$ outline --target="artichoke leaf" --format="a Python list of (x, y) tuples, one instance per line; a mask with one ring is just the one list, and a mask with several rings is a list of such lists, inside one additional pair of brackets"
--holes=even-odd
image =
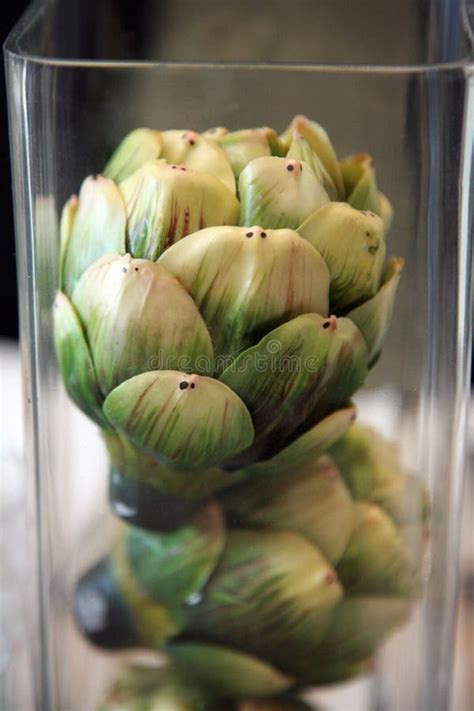
[[(154, 523), (150, 527), (154, 525), (158, 528), (164, 517), (163, 507), (168, 495), (171, 499), (167, 506), (166, 515), (172, 516), (172, 499), (176, 498), (175, 506), (180, 502), (183, 511), (216, 492), (242, 482), (246, 475), (242, 470), (229, 471), (218, 467), (205, 467), (201, 469), (178, 468), (166, 465), (150, 452), (145, 452), (130, 441), (130, 439), (114, 430), (103, 434), (112, 466), (112, 476), (117, 485), (124, 480), (125, 493), (129, 492), (132, 501), (137, 499), (133, 494), (134, 483), (138, 486), (136, 490), (141, 491), (140, 482), (157, 490), (147, 498), (147, 506), (154, 507), (153, 501), (159, 500), (162, 494), (163, 498), (152, 515)], [(134, 512), (134, 504), (130, 503), (132, 516)]]
[[(356, 423), (351, 425), (343, 435), (329, 448), (328, 453), (336, 463), (353, 497), (357, 500), (369, 498), (376, 482), (376, 468), (374, 446), (374, 442), (377, 438), (377, 432), (367, 427)], [(381, 456), (392, 458), (390, 451), (385, 447)]]
[(284, 670), (282, 660), (296, 652), (310, 654), (324, 637), (343, 592), (334, 570), (317, 549), (301, 536), (288, 531), (240, 531), (230, 530), (221, 560), (203, 592), (202, 600), (189, 610), (184, 634), (201, 635), (216, 643), (233, 645), (262, 657)]
[(274, 144), (278, 138), (276, 132), (269, 128), (263, 127), (264, 128), (246, 129), (228, 133), (217, 138), (219, 144), (225, 152), (234, 172), (237, 179), (242, 171), (249, 162), (257, 158), (272, 155), (271, 144)]
[(60, 226), (60, 245), (59, 268), (59, 289), (63, 289), (63, 274), (64, 262), (68, 246), (79, 204), (78, 196), (73, 194), (65, 204), (61, 213)]
[(332, 316), (328, 319), (316, 314), (304, 314), (293, 319), (271, 331), (255, 346), (242, 352), (222, 374), (219, 379), (231, 388), (246, 404), (252, 416), (256, 434), (255, 446), (264, 445), (263, 451), (276, 445), (284, 446), (298, 428), (311, 420), (318, 421), (331, 412), (347, 405), (351, 396), (363, 383), (367, 375), (367, 350), (361, 334), (350, 320)]
[(168, 370), (140, 374), (124, 382), (109, 394), (104, 404), (104, 412), (116, 429), (129, 437), (134, 444), (153, 453), (166, 463), (187, 468), (211, 467), (233, 456), (252, 443), (254, 434), (251, 417), (243, 402), (232, 390), (222, 383), (208, 377)]
[(127, 668), (114, 683), (107, 693), (99, 707), (98, 711), (221, 711), (220, 705), (206, 690), (191, 683), (186, 679), (179, 676), (173, 668), (149, 666), (143, 667), (133, 666)]
[(341, 161), (340, 166), (344, 182), (347, 202), (356, 209), (364, 211), (370, 211), (376, 214), (380, 214), (380, 205), (379, 194), (377, 188), (373, 158), (368, 153), (359, 153), (348, 157)]
[(408, 474), (402, 465), (399, 448), (396, 443), (384, 439), (373, 429), (358, 425), (353, 427), (353, 436), (366, 440), (368, 451), (368, 462), (373, 471), (371, 488), (366, 493), (365, 498), (383, 509), (398, 526), (410, 524), (419, 524), (427, 522), (429, 511), (429, 502), (426, 489), (418, 478)]
[(290, 125), (279, 139), (290, 149), (292, 139), (295, 133), (301, 136), (303, 136), (320, 160), (333, 181), (340, 199), (344, 198), (345, 192), (344, 185), (339, 165), (335, 151), (326, 132), (321, 125), (301, 115), (295, 116)]
[(176, 668), (188, 679), (202, 685), (215, 693), (239, 698), (247, 696), (263, 697), (275, 695), (284, 692), (294, 681), (258, 657), (218, 645), (189, 642), (174, 642), (167, 645), (167, 652)]
[(127, 533), (122, 530), (110, 557), (109, 563), (113, 576), (117, 582), (120, 596), (130, 613), (137, 636), (136, 645), (153, 649), (161, 650), (167, 641), (177, 635), (183, 629), (185, 616), (179, 604), (171, 605), (164, 605), (157, 601), (151, 599), (144, 593), (139, 584), (134, 571), (130, 565), (127, 553), (126, 540)]
[(348, 313), (348, 317), (355, 323), (363, 335), (368, 347), (370, 363), (370, 368), (376, 363), (381, 352), (384, 339), (389, 328), (392, 317), (396, 293), (404, 263), (403, 258), (390, 258), (382, 280), (382, 285), (376, 294), (370, 299)]
[(301, 467), (308, 465), (334, 445), (346, 432), (356, 416), (356, 407), (348, 407), (334, 412), (321, 420), (316, 424), (273, 457), (259, 462), (249, 467), (248, 471), (250, 476), (276, 476), (288, 474)]
[(176, 368), (190, 372), (211, 373), (214, 367), (212, 343), (206, 326), (191, 298), (176, 279), (161, 266), (147, 260), (133, 259), (128, 255), (107, 255), (93, 264), (82, 277), (75, 288), (72, 299), (83, 323), (102, 392), (106, 395), (118, 385), (134, 375), (152, 370), (170, 370)]
[(159, 131), (146, 128), (138, 128), (127, 134), (114, 152), (104, 169), (103, 173), (106, 177), (120, 183), (149, 161), (160, 158), (162, 150), (162, 144), (161, 135)]
[(126, 215), (124, 202), (119, 190), (113, 181), (100, 175), (96, 175), (87, 178), (82, 184), (76, 210), (72, 202), (67, 203), (62, 228), (63, 233), (69, 231), (70, 235), (63, 250), (62, 281), (64, 291), (70, 296), (81, 276), (91, 264), (103, 256), (112, 253), (124, 254), (125, 250)]
[(353, 497), (358, 500), (365, 500), (376, 505), (386, 512), (397, 526), (423, 524), (428, 520), (429, 510), (429, 501), (426, 489), (418, 478), (406, 473), (401, 463), (399, 450), (396, 444), (381, 437), (375, 429), (355, 423), (347, 431), (330, 449), (329, 453), (336, 462)]
[(234, 194), (217, 178), (212, 175), (192, 170), (182, 165), (169, 165), (161, 160), (149, 161), (119, 185), (125, 203), (128, 221), (127, 236), (127, 248), (134, 257), (156, 260), (164, 250), (187, 235), (203, 228), (218, 225), (238, 224), (240, 206)]
[(379, 205), (378, 213), (382, 219), (384, 223), (385, 233), (387, 234), (391, 226), (393, 221), (394, 211), (392, 206), (390, 202), (385, 194), (379, 191), (378, 193)]
[(396, 597), (363, 595), (345, 598), (338, 607), (331, 626), (324, 641), (313, 657), (292, 659), (289, 666), (304, 684), (322, 684), (339, 682), (370, 670), (372, 655), (388, 635), (407, 620), (410, 610), (410, 603), (405, 599)]
[(206, 138), (218, 141), (222, 137), (229, 133), (229, 129), (225, 127), (221, 126), (213, 126), (200, 134)]
[(154, 533), (140, 528), (130, 527), (126, 537), (126, 552), (130, 568), (140, 589), (147, 598), (171, 606), (191, 601), (198, 595), (217, 565), (225, 543), (225, 532), (223, 518), (219, 506), (215, 503), (210, 503), (199, 512), (191, 522), (175, 531), (166, 533)]
[(314, 657), (310, 659), (301, 661), (297, 669), (300, 673), (299, 679), (306, 685), (333, 685), (348, 681), (352, 679), (373, 673), (375, 665), (373, 655), (365, 658), (354, 661), (349, 661), (342, 659), (332, 659), (325, 657), (322, 659)]
[(295, 229), (311, 214), (330, 200), (324, 188), (308, 165), (298, 160), (273, 156), (257, 158), (248, 163), (239, 176), (239, 194), (241, 202), (240, 225), (260, 224), (265, 228), (284, 228)]
[(107, 422), (102, 410), (102, 397), (96, 375), (94, 365), (80, 320), (73, 306), (65, 294), (58, 292), (54, 304), (54, 337), (56, 353), (65, 387), (70, 397), (82, 411), (95, 422), (101, 426), (106, 426)]
[(367, 300), (375, 295), (379, 287), (384, 266), (385, 256), (384, 226), (381, 218), (374, 214), (356, 210), (346, 203), (332, 202), (323, 206), (309, 217), (298, 229), (299, 234), (313, 246), (322, 255), (328, 266), (330, 274), (330, 309), (339, 313), (348, 309), (352, 304)]
[(425, 523), (410, 523), (401, 527), (400, 532), (403, 541), (408, 551), (411, 569), (414, 580), (414, 596), (416, 597), (423, 589), (429, 575), (430, 561), (424, 559), (427, 553), (430, 536), (429, 525)]
[(320, 184), (322, 184), (327, 194), (331, 200), (338, 200), (338, 195), (337, 190), (331, 177), (323, 164), (304, 136), (295, 130), (293, 134), (292, 141), (286, 157), (289, 159), (294, 159), (303, 163), (309, 166)]
[(290, 476), (269, 480), (264, 477), (253, 477), (247, 482), (223, 496), (224, 508), (231, 521), (247, 527), (277, 530), (282, 529), (298, 533), (317, 546), (327, 560), (332, 564), (337, 562), (345, 550), (353, 529), (353, 502), (349, 492), (338, 470), (329, 457), (324, 456), (303, 467), (294, 469)]
[(388, 515), (377, 506), (357, 501), (354, 505), (354, 529), (345, 552), (337, 566), (337, 571), (346, 591), (357, 594), (410, 595), (413, 591), (415, 582), (408, 550), (399, 532)]
[(393, 629), (401, 625), (407, 620), (410, 610), (410, 602), (403, 598), (384, 596), (360, 596), (348, 597), (341, 602), (324, 642), (323, 647), (328, 656), (340, 657), (347, 660), (356, 660), (366, 657), (374, 652)]
[(260, 335), (282, 321), (302, 313), (312, 312), (326, 315), (328, 307), (329, 273), (325, 262), (315, 249), (291, 230), (264, 230), (259, 227), (215, 227), (194, 234), (167, 250), (158, 262), (175, 276), (193, 298), (211, 332), (216, 355), (221, 357), (221, 364), (215, 370), (222, 371), (236, 353), (257, 340)]
[(397, 525), (415, 524), (427, 521), (429, 512), (429, 502), (426, 490), (419, 478), (403, 473), (400, 469), (390, 472), (385, 468), (376, 475), (374, 486), (370, 493), (369, 500), (384, 510)]
[(193, 170), (209, 174), (219, 180), (235, 195), (236, 187), (233, 170), (226, 154), (217, 142), (209, 137), (194, 131), (184, 130), (168, 130), (161, 133), (163, 144), (162, 157), (170, 164), (180, 164)]

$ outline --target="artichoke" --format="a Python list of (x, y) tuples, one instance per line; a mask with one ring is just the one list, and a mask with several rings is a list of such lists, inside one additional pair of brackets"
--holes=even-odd
[(173, 667), (161, 672), (139, 672), (111, 695), (104, 708), (147, 708), (263, 710), (305, 709), (304, 702), (287, 695), (308, 685), (339, 681), (370, 669), (375, 652), (391, 630), (406, 620), (419, 591), (429, 509), (422, 485), (403, 471), (394, 448), (354, 423), (355, 408), (351, 400), (379, 358), (392, 315), (404, 259), (387, 256), (386, 236), (394, 215), (389, 200), (378, 190), (373, 159), (363, 152), (339, 161), (325, 129), (303, 116), (296, 116), (282, 135), (267, 127), (230, 131), (222, 126), (208, 131), (136, 129), (123, 139), (100, 175), (89, 176), (64, 207), (61, 220), (58, 291), (54, 306), (54, 338), (59, 365), (68, 395), (101, 430), (110, 458), (110, 496), (113, 512), (127, 522), (109, 556), (80, 578), (74, 599), (78, 627), (97, 645), (110, 649), (142, 647), (166, 653)]

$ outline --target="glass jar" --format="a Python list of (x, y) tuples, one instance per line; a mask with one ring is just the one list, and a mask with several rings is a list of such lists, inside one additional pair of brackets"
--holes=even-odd
[[(113, 616), (93, 587), (84, 591), (84, 574), (113, 549), (117, 527), (146, 535), (172, 536), (195, 519), (204, 498), (208, 507), (226, 507), (213, 486), (184, 504), (180, 494), (130, 477), (133, 456), (117, 451), (109, 442), (113, 473), (99, 428), (66, 395), (54, 346), (53, 305), (60, 278), (60, 213), (69, 196), (77, 193), (85, 176), (101, 173), (113, 150), (127, 133), (137, 128), (192, 130), (198, 133), (219, 125), (233, 130), (269, 124), (280, 133), (295, 115), (305, 115), (324, 125), (339, 156), (366, 151), (375, 159), (378, 184), (390, 199), (395, 212), (387, 251), (406, 260), (383, 353), (365, 385), (354, 396), (360, 420), (397, 445), (401, 464), (423, 493), (423, 549), (417, 537), (404, 542), (415, 559), (421, 587), (407, 620), (376, 649), (370, 665), (353, 670), (354, 679), (328, 685), (303, 683), (305, 698), (324, 709), (448, 709), (457, 596), (457, 552), (463, 475), (470, 343), (470, 227), (471, 225), (474, 78), (469, 23), (461, 0), (443, 4), (440, 0), (374, 3), (367, 0), (335, 0), (331, 4), (297, 1), (35, 2), (5, 42), (15, 203), (26, 421), (26, 529), (16, 542), (18, 557), (28, 562), (21, 580), (17, 608), (8, 618), (23, 652), (11, 658), (5, 679), (10, 709), (96, 709), (123, 663), (156, 664), (156, 649), (147, 632), (154, 626), (147, 617), (145, 637), (139, 641), (120, 636), (102, 646), (119, 647), (112, 653), (100, 649), (100, 634), (94, 636), (94, 618), (100, 632), (104, 615)], [(226, 636), (228, 609), (221, 621), (204, 611), (203, 640), (233, 648)], [(262, 643), (277, 657), (289, 642), (276, 613), (273, 634)], [(195, 683), (196, 668), (207, 666), (202, 649), (182, 673), (185, 685)], [(216, 569), (198, 593), (166, 603), (201, 606)], [(232, 481), (223, 496), (231, 508), (241, 499), (234, 478), (237, 466), (227, 472)], [(358, 628), (368, 627), (376, 613), (376, 605), (354, 614)], [(397, 533), (416, 497), (401, 498)], [(202, 642), (196, 629), (188, 634), (179, 621), (177, 640)], [(236, 648), (242, 651), (253, 625), (243, 621)], [(351, 598), (350, 583), (342, 581), (340, 599)], [(291, 526), (284, 512), (275, 527), (284, 531)], [(86, 626), (89, 637), (99, 642), (93, 647), (77, 629)], [(355, 479), (353, 500), (364, 498)], [(169, 519), (157, 533), (155, 518)], [(211, 663), (224, 675), (221, 657)], [(330, 451), (343, 469), (343, 454)], [(389, 466), (391, 454), (382, 455), (381, 466)], [(257, 628), (263, 601), (254, 614)], [(238, 666), (242, 691), (246, 676)], [(366, 577), (358, 588), (367, 594)], [(233, 517), (224, 526), (233, 533)], [(336, 682), (337, 673), (321, 680)], [(288, 672), (282, 662), (276, 674)]]

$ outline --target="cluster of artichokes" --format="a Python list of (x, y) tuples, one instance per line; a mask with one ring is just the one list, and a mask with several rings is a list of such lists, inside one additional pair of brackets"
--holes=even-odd
[(70, 397), (102, 430), (111, 463), (110, 494), (113, 511), (127, 522), (112, 552), (78, 582), (75, 604), (77, 621), (89, 638), (106, 648), (139, 647), (166, 651), (172, 667), (159, 671), (135, 670), (114, 689), (104, 708), (176, 709), (297, 710), (307, 706), (285, 695), (309, 685), (342, 680), (369, 668), (374, 651), (392, 628), (404, 621), (420, 588), (420, 570), (426, 524), (426, 498), (417, 481), (404, 474), (392, 448), (356, 424), (352, 399), (377, 361), (389, 324), (403, 259), (386, 259), (385, 237), (393, 216), (389, 201), (377, 188), (372, 158), (363, 153), (339, 161), (323, 128), (298, 115), (281, 136), (267, 127), (232, 132), (220, 127), (206, 132), (136, 129), (123, 140), (100, 175), (89, 177), (64, 207), (61, 223), (60, 286), (55, 303), (55, 343), (63, 379)]

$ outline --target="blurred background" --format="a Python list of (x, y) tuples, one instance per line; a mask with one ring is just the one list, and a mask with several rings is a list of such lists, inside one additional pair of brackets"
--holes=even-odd
[[(2, 78), (0, 109), (0, 186), (2, 213), (2, 236), (0, 240), (0, 250), (2, 269), (1, 291), (3, 296), (3, 306), (0, 310), (0, 478), (0, 511), (2, 528), (9, 520), (8, 503), (20, 496), (23, 484), (20, 365), (17, 343), (18, 328), (15, 253), (8, 137), (8, 128), (4, 78)], [(470, 436), (470, 452), (464, 501), (461, 565), (461, 586), (455, 672), (455, 689), (452, 711), (473, 711), (474, 703), (474, 506), (473, 466), (474, 452), (474, 438), (473, 417), (471, 417)], [(409, 23), (396, 3), (391, 2), (384, 6), (384, 0), (377, 0), (378, 12), (386, 12), (388, 8), (396, 9), (395, 15), (386, 21), (394, 23), (393, 61), (403, 61), (397, 55), (403, 56), (403, 43)], [(29, 4), (28, 0), (11, 0), (0, 9), (0, 35), (2, 43), (20, 15)], [(249, 11), (254, 13), (253, 31), (259, 40), (260, 51), (270, 52), (275, 39), (269, 28), (258, 24), (258, 3), (252, 0)], [(170, 0), (161, 4), (156, 0), (135, 0), (145, 13), (151, 1), (167, 9), (166, 21), (172, 23), (174, 3)], [(231, 54), (235, 49), (222, 33), (216, 32), (215, 37), (221, 37), (213, 48), (217, 56), (224, 51)], [(71, 0), (71, 13), (92, 5), (87, 1)], [(1, 621), (6, 611), (0, 611), (0, 648), (0, 676), (2, 670), (3, 658)], [(200, 33), (199, 17), (191, 14), (189, 21), (195, 32)], [(172, 57), (173, 48), (164, 40), (160, 45), (162, 53)], [(131, 53), (135, 54), (140, 51), (134, 44), (133, 26), (128, 37)], [(124, 20), (131, 3), (127, 0), (120, 0), (117, 4), (122, 6)], [(0, 591), (9, 582), (0, 570)], [(333, 0), (312, 0), (324, 9), (324, 4)], [(474, 16), (474, 2), (468, 2), (468, 12)], [(342, 10), (351, 0), (338, 0)], [(449, 0), (441, 0), (441, 4), (449, 11)], [(359, 43), (358, 52), (364, 52), (364, 45)], [(225, 24), (225, 19), (217, 17), (216, 22)], [(10, 487), (5, 497), (5, 480)], [(106, 6), (109, 0), (100, 0), (100, 5)], [(193, 47), (191, 43), (188, 50), (192, 56)], [(0, 710), (3, 708), (0, 690)], [(0, 608), (4, 599), (0, 595)], [(162, 17), (161, 29), (165, 25)]]

